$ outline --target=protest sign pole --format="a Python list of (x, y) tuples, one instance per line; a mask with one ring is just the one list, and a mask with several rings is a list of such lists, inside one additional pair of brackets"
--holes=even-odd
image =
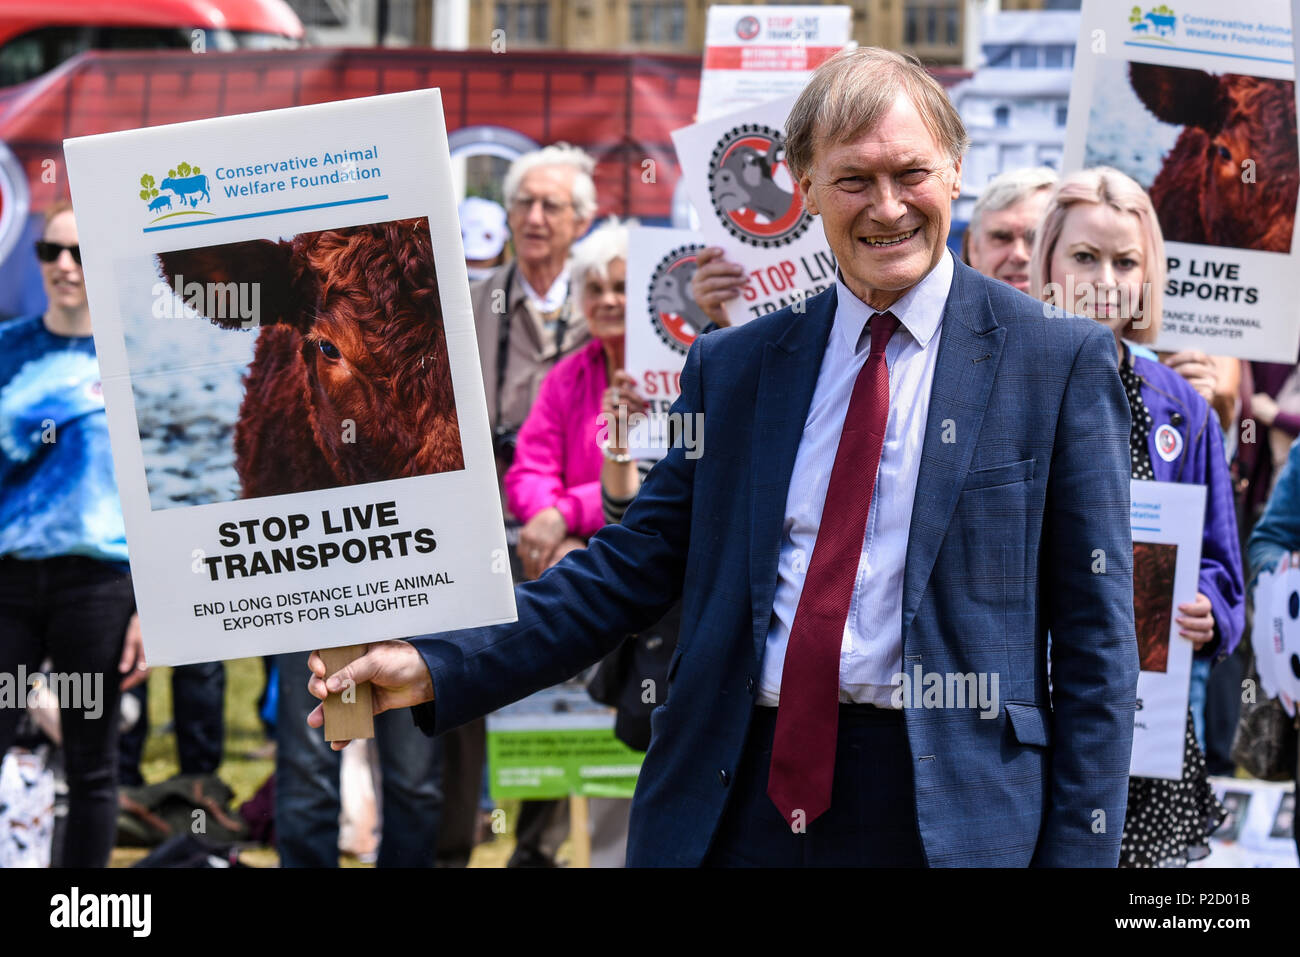
[[(324, 724), (323, 731), (325, 740), (330, 741), (374, 738), (372, 694), (370, 682), (349, 685), (339, 692), (329, 694), (323, 703)], [(327, 675), (334, 674), (365, 653), (367, 646), (363, 644), (323, 649), (319, 653), (327, 669)]]
[(570, 799), (570, 829), (574, 867), (591, 868), (591, 837), (590, 832), (588, 798), (579, 794), (571, 794)]

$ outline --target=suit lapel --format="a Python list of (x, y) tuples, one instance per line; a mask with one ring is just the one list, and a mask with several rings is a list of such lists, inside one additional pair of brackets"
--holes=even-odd
[(757, 660), (761, 662), (771, 617), (787, 496), (793, 468), (836, 309), (836, 287), (832, 285), (828, 291), (808, 300), (807, 314), (794, 318), (779, 339), (765, 343), (757, 391), (751, 448), (751, 522), (750, 573), (754, 647)]
[(902, 630), (904, 641), (917, 610), (966, 477), (999, 364), (1006, 331), (996, 323), (979, 273), (957, 261), (945, 310), (910, 527), (903, 586)]

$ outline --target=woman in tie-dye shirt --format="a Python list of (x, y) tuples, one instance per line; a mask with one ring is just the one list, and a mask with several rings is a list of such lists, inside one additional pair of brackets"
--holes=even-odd
[(12, 744), (33, 674), (47, 657), (52, 661), (52, 690), (63, 689), (60, 717), (69, 792), (69, 807), (63, 863), (68, 866), (105, 866), (113, 846), (116, 816), (117, 714), (120, 689), (143, 679), (143, 659), (127, 557), (122, 515), (113, 472), (98, 364), (96, 360), (74, 216), (68, 203), (52, 205), (36, 248), (49, 305), (45, 313), (0, 324), (0, 755)]

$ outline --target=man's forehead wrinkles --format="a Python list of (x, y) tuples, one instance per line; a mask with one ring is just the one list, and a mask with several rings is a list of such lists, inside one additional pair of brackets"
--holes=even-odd
[(830, 166), (835, 169), (869, 170), (879, 168), (902, 168), (925, 167), (933, 165), (933, 160), (918, 152), (912, 152), (895, 154), (884, 152), (868, 156), (859, 153), (848, 155), (829, 155), (827, 159)]

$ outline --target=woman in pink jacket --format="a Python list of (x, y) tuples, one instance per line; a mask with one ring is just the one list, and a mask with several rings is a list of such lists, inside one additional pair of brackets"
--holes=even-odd
[(520, 534), (519, 553), (526, 577), (536, 578), (569, 551), (580, 546), (603, 525), (600, 478), (603, 455), (597, 437), (601, 429), (602, 395), (623, 365), (626, 261), (628, 226), (612, 218), (575, 246), (570, 279), (580, 314), (586, 318), (592, 339), (587, 347), (556, 364), (543, 380), (536, 400), (519, 433), (515, 458), (503, 481), (510, 510), (525, 522)]

